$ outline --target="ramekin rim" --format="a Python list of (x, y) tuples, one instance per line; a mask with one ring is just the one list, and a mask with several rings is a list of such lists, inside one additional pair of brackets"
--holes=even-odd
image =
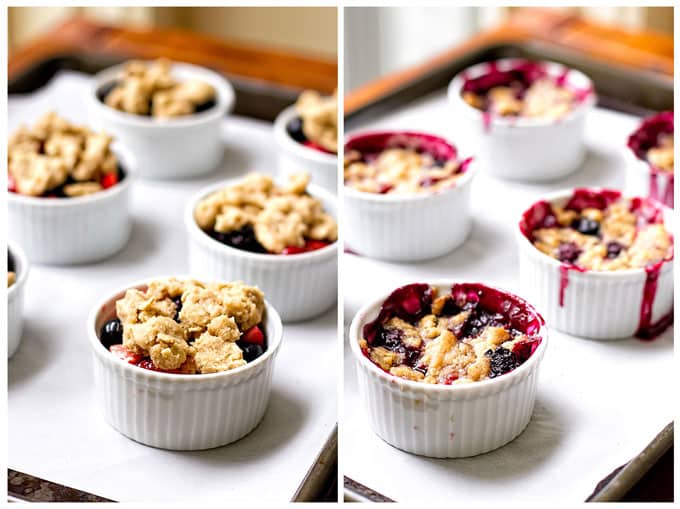
[(30, 196), (17, 193), (8, 192), (8, 202), (20, 203), (37, 208), (55, 208), (59, 207), (63, 208), (79, 206), (107, 200), (116, 196), (128, 189), (131, 185), (139, 176), (136, 160), (126, 148), (116, 142), (116, 146), (112, 147), (112, 151), (118, 155), (123, 155), (121, 165), (125, 173), (124, 179), (109, 188), (86, 195), (66, 198), (51, 198)]
[[(599, 271), (595, 270), (575, 271), (578, 277), (598, 278), (602, 279), (625, 278), (636, 278), (645, 274), (645, 268), (633, 268), (610, 271)], [(514, 229), (520, 248), (536, 254), (539, 258), (548, 262), (556, 268), (563, 266), (563, 263), (538, 250), (522, 232), (520, 227), (521, 218)], [(542, 199), (534, 201), (529, 207), (522, 211), (523, 214), (536, 204), (542, 201), (546, 201), (552, 203), (556, 200), (568, 198), (574, 192), (574, 188), (567, 188), (549, 193), (544, 195)], [(650, 198), (644, 198), (657, 202), (662, 208), (664, 215), (664, 227), (669, 217), (672, 217), (672, 209), (661, 202)], [(673, 265), (674, 257), (660, 261), (660, 266), (662, 271), (668, 271)], [(601, 187), (587, 187), (587, 189), (596, 190), (609, 190), (621, 192), (621, 197), (626, 198), (634, 198), (638, 196), (631, 196), (613, 188)]]
[[(468, 384), (430, 384), (409, 380), (387, 373), (368, 359), (360, 349), (361, 329), (370, 313), (378, 310), (389, 294), (383, 295), (364, 304), (354, 316), (350, 325), (349, 336), (350, 346), (355, 359), (372, 373), (383, 381), (395, 385), (401, 390), (407, 389), (416, 392), (456, 395), (470, 394), (474, 397), (482, 397), (497, 388), (499, 392), (513, 385), (517, 379), (529, 374), (533, 369), (539, 365), (545, 353), (549, 336), (549, 329), (545, 321), (533, 305), (520, 296), (501, 288), (483, 283), (479, 283), (489, 288), (499, 291), (518, 299), (531, 308), (540, 319), (540, 326), (538, 332), (541, 336), (541, 341), (537, 348), (525, 362), (515, 369), (496, 378), (472, 382)], [(431, 286), (450, 288), (460, 281), (449, 279), (433, 279), (424, 282)]]
[[(99, 338), (95, 325), (102, 308), (105, 304), (112, 300), (115, 295), (123, 293), (129, 289), (146, 285), (154, 280), (172, 277), (179, 279), (196, 279), (187, 274), (177, 276), (156, 276), (136, 281), (116, 291), (111, 292), (107, 297), (97, 300), (88, 314), (86, 323), (88, 339), (93, 352), (100, 358), (121, 367), (125, 371), (132, 374), (137, 378), (143, 378), (149, 381), (180, 383), (204, 383), (200, 381), (220, 380), (235, 377), (244, 374), (271, 359), (277, 354), (283, 339), (283, 324), (277, 310), (265, 299), (266, 322), (272, 320), (276, 329), (273, 336), (276, 340), (273, 345), (269, 343), (267, 350), (259, 357), (243, 366), (229, 370), (215, 373), (197, 374), (181, 374), (160, 372), (146, 369), (133, 365), (117, 357), (104, 347)], [(271, 339), (271, 331), (267, 330), (269, 342)]]
[(285, 150), (292, 152), (299, 157), (309, 159), (317, 163), (323, 163), (333, 165), (337, 172), (338, 154), (325, 153), (305, 146), (297, 142), (290, 137), (286, 130), (286, 125), (295, 116), (295, 105), (292, 104), (281, 111), (274, 120), (274, 132), (275, 138), (281, 147)]
[(7, 249), (14, 259), (19, 262), (16, 268), (22, 270), (17, 270), (18, 277), (14, 284), (7, 289), (7, 299), (9, 301), (22, 291), (26, 283), (31, 266), (26, 253), (20, 245), (14, 241), (8, 240), (7, 243)]
[[(229, 185), (241, 181), (244, 177), (237, 177), (217, 182), (203, 188), (192, 195), (188, 201), (184, 211), (184, 225), (191, 238), (213, 249), (220, 250), (223, 255), (245, 258), (264, 263), (294, 264), (301, 261), (305, 261), (314, 259), (329, 258), (337, 256), (338, 240), (322, 248), (289, 256), (266, 253), (255, 253), (239, 249), (223, 244), (212, 238), (198, 226), (194, 218), (194, 210), (201, 199), (214, 192)], [(334, 218), (337, 223), (337, 201), (335, 196), (329, 191), (315, 184), (309, 184), (307, 188), (311, 195), (332, 203), (334, 210)]]
[[(405, 194), (384, 194), (372, 193), (358, 190), (343, 184), (343, 193), (354, 198), (367, 201), (383, 203), (399, 203), (424, 201), (446, 195), (464, 187), (469, 184), (479, 171), (477, 160), (475, 156), (469, 156), (470, 162), (466, 170), (455, 185), (435, 193)], [(354, 137), (392, 133), (396, 134), (403, 133), (418, 134), (436, 137), (450, 145), (458, 152), (458, 147), (446, 137), (435, 133), (421, 130), (415, 131), (395, 129), (378, 129), (374, 130), (363, 130), (351, 133), (348, 133), (348, 137), (343, 147), (347, 145)], [(457, 154), (459, 162), (469, 158), (462, 158)]]
[[(110, 107), (101, 101), (97, 94), (99, 88), (110, 80), (109, 76), (113, 75), (122, 68), (125, 62), (104, 69), (93, 76), (88, 98), (101, 113), (118, 122), (125, 124), (129, 127), (165, 130), (188, 128), (206, 124), (223, 117), (232, 110), (235, 102), (235, 91), (231, 82), (219, 73), (209, 68), (185, 62), (173, 60), (171, 64), (181, 71), (200, 73), (211, 76), (215, 81), (210, 83), (218, 90), (218, 99), (215, 106), (205, 111), (168, 119), (161, 120), (150, 117), (123, 112)], [(152, 60), (142, 60), (146, 62), (152, 62)]]
[[(491, 115), (491, 125), (495, 127), (510, 127), (514, 128), (531, 127), (542, 127), (560, 124), (582, 116), (595, 106), (598, 97), (591, 78), (581, 71), (555, 61), (545, 60), (535, 60), (535, 62), (563, 68), (582, 76), (590, 86), (590, 92), (587, 97), (569, 112), (558, 119), (511, 117), (505, 118)], [(530, 59), (514, 57), (515, 58), (504, 58), (477, 63), (466, 68), (455, 75), (447, 87), (447, 94), (449, 101), (455, 105), (461, 104), (466, 112), (481, 119), (483, 112), (473, 107), (462, 99), (461, 90), (463, 79), (463, 75), (471, 70), (491, 62), (499, 62), (506, 63), (521, 61), (533, 61)]]

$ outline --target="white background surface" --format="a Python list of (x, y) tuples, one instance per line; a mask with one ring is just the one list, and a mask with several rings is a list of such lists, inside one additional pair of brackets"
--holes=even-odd
[[(345, 388), (343, 423), (340, 452), (345, 475), (397, 501), (425, 503), (450, 499), (458, 505), (466, 503), (502, 503), (509, 500), (584, 501), (603, 477), (641, 451), (673, 418), (674, 405), (668, 400), (669, 388), (674, 387), (672, 329), (651, 343), (632, 339), (609, 342), (599, 342), (550, 331), (550, 341), (541, 369), (535, 411), (527, 430), (514, 441), (500, 449), (474, 458), (447, 460), (419, 457), (393, 448), (372, 433), (357, 393), (354, 362), (348, 344), (345, 348)], [(472, 196), (474, 224), (469, 240), (460, 248), (447, 256), (419, 264), (388, 263), (346, 255), (343, 264), (345, 319), (348, 323), (361, 305), (402, 285), (442, 278), (495, 285), (522, 294), (518, 279), (518, 258), (514, 235), (521, 213), (546, 192), (585, 185), (623, 188), (623, 152), (628, 134), (637, 126), (639, 119), (606, 110), (596, 110), (587, 120), (588, 155), (581, 169), (569, 178), (550, 184), (532, 185), (496, 180), (480, 172), (473, 183)], [(464, 125), (457, 127), (443, 92), (422, 99), (360, 128), (379, 128), (421, 130), (443, 135), (458, 145), (463, 156), (471, 155)], [(443, 228), (456, 228), (455, 218), (441, 218)]]
[[(167, 182), (137, 181), (133, 190), (132, 211), (134, 222), (132, 236), (125, 249), (104, 263), (71, 267), (32, 266), (27, 283), (24, 334), (20, 348), (9, 364), (9, 467), (108, 498), (123, 501), (193, 501), (252, 499), (290, 500), (330, 434), (336, 422), (337, 327), (335, 310), (309, 322), (284, 326), (284, 339), (276, 362), (271, 400), (263, 421), (250, 435), (231, 445), (209, 451), (177, 452), (158, 450), (133, 442), (105, 424), (94, 399), (91, 355), (85, 332), (86, 317), (94, 301), (133, 281), (152, 276), (186, 274), (186, 239), (182, 219), (183, 209), (189, 196), (208, 184), (250, 171), (275, 172), (275, 146), (270, 123), (231, 116), (222, 124), (226, 155), (219, 171), (200, 180)], [(43, 113), (52, 109), (74, 121), (87, 122), (84, 98), (90, 79), (78, 73), (62, 73), (43, 89), (29, 96), (9, 98), (9, 132), (22, 123), (32, 123)]]

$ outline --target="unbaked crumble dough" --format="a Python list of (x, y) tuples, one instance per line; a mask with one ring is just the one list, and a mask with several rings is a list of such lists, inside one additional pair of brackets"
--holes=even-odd
[(513, 337), (505, 327), (485, 326), (477, 336), (459, 340), (451, 330), (464, 323), (469, 315), (470, 311), (464, 311), (451, 316), (443, 316), (444, 304), (451, 295), (445, 295), (435, 299), (432, 305), (432, 313), (425, 316), (413, 325), (397, 317), (393, 317), (382, 327), (386, 330), (397, 329), (402, 332), (402, 342), (409, 347), (422, 350), (414, 369), (406, 364), (404, 354), (393, 351), (383, 346), (371, 347), (365, 339), (360, 340), (360, 348), (368, 353), (370, 360), (391, 374), (405, 379), (433, 384), (462, 384), (489, 379), (491, 359), (485, 353), (502, 347), (512, 351), (516, 343), (529, 341), (528, 336), (521, 334)]
[[(630, 211), (631, 204), (629, 199), (621, 199), (609, 205), (604, 211), (588, 207), (580, 212), (553, 205), (552, 208), (560, 227), (536, 229), (533, 233), (533, 244), (542, 252), (559, 260), (559, 249), (561, 244), (574, 243), (581, 253), (573, 264), (589, 270), (602, 271), (642, 268), (659, 262), (671, 256), (673, 251), (673, 239), (663, 224), (639, 224), (638, 215)], [(590, 235), (584, 234), (571, 227), (572, 222), (580, 217), (599, 222), (599, 235)], [(617, 242), (622, 248), (617, 257), (607, 257), (609, 242)]]
[(254, 173), (247, 176), (239, 182), (211, 194), (199, 202), (194, 212), (194, 216), (199, 227), (205, 231), (214, 231), (225, 233), (240, 229), (246, 225), (252, 225), (258, 242), (271, 253), (280, 253), (287, 247), (294, 246), (303, 247), (306, 239), (332, 241), (337, 240), (337, 224), (331, 215), (324, 211), (322, 202), (306, 193), (310, 177), (305, 173), (295, 174), (290, 177), (287, 185), (277, 187), (270, 176)]
[(298, 114), (302, 119), (303, 123), (303, 131), (306, 137), (314, 143), (331, 152), (337, 153), (337, 119), (338, 111), (337, 92), (330, 96), (323, 96), (315, 91), (308, 90), (303, 92), (299, 97), (296, 103), (295, 107)]
[(8, 170), (15, 182), (18, 193), (33, 196), (42, 196), (48, 191), (62, 185), (70, 177), (77, 182), (64, 187), (64, 193), (68, 196), (80, 196), (97, 192), (103, 189), (99, 183), (102, 176), (108, 173), (117, 172), (118, 162), (116, 157), (110, 149), (112, 139), (108, 134), (95, 132), (84, 126), (78, 126), (59, 116), (51, 111), (39, 119), (33, 127), (21, 127), (11, 135), (8, 144)]
[(213, 86), (201, 80), (194, 79), (181, 82), (172, 77), (171, 73), (172, 63), (165, 59), (159, 59), (149, 63), (134, 60), (127, 62), (119, 77), (120, 82), (107, 95), (104, 100), (105, 104), (118, 110), (137, 115), (150, 115), (157, 118), (168, 118), (193, 114), (198, 106), (216, 98), (216, 92)]
[(658, 145), (648, 150), (646, 155), (648, 162), (658, 169), (671, 173), (674, 172), (674, 134), (664, 134), (659, 137)]
[(363, 160), (362, 155), (356, 151), (348, 151), (344, 159), (344, 181), (345, 185), (364, 192), (384, 194), (402, 194), (435, 193), (454, 186), (464, 173), (460, 171), (460, 162), (454, 160), (438, 163), (432, 155), (405, 148), (388, 148), (380, 153), (375, 160), (368, 162)]
[[(194, 280), (181, 280), (170, 278), (151, 282), (145, 291), (129, 289), (123, 298), (116, 302), (116, 312), (123, 326), (123, 345), (136, 353), (150, 357), (156, 367), (165, 370), (173, 370), (181, 368), (183, 373), (210, 373), (230, 370), (246, 364), (241, 349), (236, 343), (243, 333), (262, 321), (264, 310), (264, 295), (259, 289), (240, 282), (226, 283), (204, 283)], [(173, 300), (181, 297), (182, 306), (176, 322), (177, 306)]]
[(492, 88), (483, 96), (467, 91), (462, 94), (463, 99), (474, 108), (485, 110), (501, 116), (516, 116), (530, 118), (536, 118), (557, 119), (567, 114), (573, 107), (576, 101), (576, 93), (568, 87), (559, 85), (552, 79), (539, 79), (529, 86), (522, 97), (519, 97), (516, 89), (504, 86)]

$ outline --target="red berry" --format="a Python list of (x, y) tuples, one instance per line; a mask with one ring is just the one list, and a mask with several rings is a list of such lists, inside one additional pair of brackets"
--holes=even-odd
[(111, 173), (104, 174), (101, 179), (100, 183), (103, 188), (107, 189), (118, 183), (118, 177), (117, 172), (109, 172)]
[(16, 183), (12, 176), (8, 173), (7, 177), (8, 181), (8, 191), (11, 192), (16, 193), (17, 191)]
[(303, 247), (291, 246), (284, 248), (282, 252), (283, 255), (290, 255), (299, 254), (305, 252), (305, 248)]
[(320, 249), (325, 247), (329, 245), (329, 243), (325, 241), (314, 240), (310, 240), (308, 241), (307, 241), (304, 247), (305, 252), (306, 251), (311, 251)]
[(263, 346), (264, 344), (264, 335), (262, 331), (258, 326), (254, 326), (243, 334), (241, 341), (250, 344), (255, 344)]
[(307, 147), (321, 152), (328, 153), (332, 153), (332, 152), (309, 140), (307, 140), (302, 144)]
[(121, 359), (131, 364), (139, 364), (143, 360), (143, 356), (135, 353), (124, 346), (120, 344), (111, 345), (110, 349), (111, 353), (112, 353)]

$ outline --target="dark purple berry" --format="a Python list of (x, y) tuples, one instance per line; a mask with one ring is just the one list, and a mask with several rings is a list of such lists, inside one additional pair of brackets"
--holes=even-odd
[(176, 306), (176, 310), (174, 318), (174, 321), (178, 322), (179, 324), (180, 320), (179, 316), (182, 308), (182, 300), (181, 295), (172, 299)]
[(195, 108), (194, 112), (197, 113), (203, 112), (208, 110), (212, 108), (216, 105), (216, 101), (213, 99), (211, 99), (207, 101), (202, 103), (195, 106)]
[(485, 354), (490, 360), (490, 367), (489, 378), (493, 378), (500, 376), (517, 368), (521, 364), (515, 354), (511, 351), (503, 347), (499, 347), (494, 350), (488, 350)]
[(243, 227), (243, 228), (226, 233), (224, 233), (213, 231), (211, 236), (222, 243), (235, 248), (251, 252), (260, 253), (267, 253), (267, 251), (259, 242), (256, 238), (254, 230), (250, 224)]
[(308, 140), (304, 133), (303, 128), (303, 121), (301, 117), (294, 117), (288, 124), (286, 128), (289, 136), (299, 143), (303, 143)]
[(15, 264), (14, 259), (11, 253), (8, 250), (8, 256), (7, 260), (8, 270), (10, 272), (15, 272)]
[(617, 258), (623, 249), (623, 245), (615, 241), (610, 241), (607, 245), (607, 258), (612, 259)]
[(571, 226), (579, 232), (585, 235), (591, 235), (596, 236), (599, 232), (600, 225), (597, 221), (583, 217), (574, 220)]
[(263, 354), (264, 350), (261, 345), (253, 344), (243, 343), (239, 341), (237, 344), (243, 351), (243, 357), (246, 362), (251, 362)]
[(106, 322), (100, 330), (100, 341), (108, 350), (112, 345), (122, 344), (123, 340), (123, 328), (122, 324), (118, 318), (116, 318)]
[(573, 242), (568, 242), (559, 245), (557, 255), (559, 261), (567, 263), (574, 263), (578, 257), (581, 253), (581, 249)]

